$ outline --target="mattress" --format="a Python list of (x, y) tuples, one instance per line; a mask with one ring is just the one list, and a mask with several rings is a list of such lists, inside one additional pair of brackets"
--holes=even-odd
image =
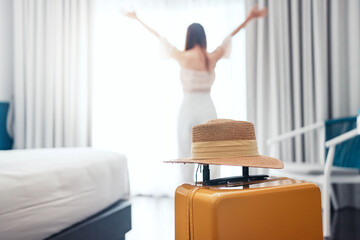
[(0, 151), (0, 240), (34, 240), (43, 239), (68, 227), (102, 210), (120, 199), (127, 199), (129, 195), (129, 183), (126, 156), (113, 152), (94, 150), (90, 148), (61, 148), (59, 149), (44, 149)]

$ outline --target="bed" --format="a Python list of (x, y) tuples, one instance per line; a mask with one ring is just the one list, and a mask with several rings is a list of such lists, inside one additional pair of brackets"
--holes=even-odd
[(88, 148), (61, 148), (59, 149), (44, 149), (0, 151), (0, 240), (39, 239), (63, 240), (70, 239), (125, 239), (125, 233), (131, 229), (131, 206), (128, 200), (129, 194), (129, 182), (126, 158), (120, 154), (112, 152), (95, 150)]

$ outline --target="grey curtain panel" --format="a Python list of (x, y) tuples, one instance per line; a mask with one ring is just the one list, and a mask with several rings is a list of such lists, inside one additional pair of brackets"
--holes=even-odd
[(92, 90), (91, 67), (91, 42), (93, 4), (92, 0), (56, 0), (52, 1), (40, 0), (35, 1), (21, 0), (15, 0), (13, 4), (14, 12), (14, 126), (14, 148), (68, 147), (89, 146), (91, 142), (91, 108)]
[[(246, 7), (248, 12), (256, 3), (260, 8), (267, 5), (269, 13), (267, 18), (249, 23), (246, 30), (247, 88), (247, 99), (248, 119), (256, 124), (258, 142), (261, 153), (267, 153), (265, 142), (268, 138), (318, 121), (352, 115), (356, 115), (360, 104), (360, 1), (356, 0), (341, 1), (337, 0), (304, 0), (300, 1), (282, 0), (246, 0)], [(285, 161), (316, 163), (320, 160), (315, 150), (319, 148), (317, 134), (309, 133), (302, 137), (298, 137), (282, 144), (278, 150), (278, 156)], [(360, 188), (346, 186), (338, 189), (341, 193), (340, 205), (360, 206)], [(356, 192), (350, 198), (349, 191)]]

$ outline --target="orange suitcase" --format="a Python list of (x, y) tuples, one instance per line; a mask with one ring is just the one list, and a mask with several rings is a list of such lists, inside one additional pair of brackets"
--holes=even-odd
[(323, 240), (322, 229), (322, 218), (320, 190), (315, 184), (286, 178), (270, 178), (266, 180), (251, 181), (232, 185), (216, 186), (205, 186), (184, 184), (178, 187), (175, 194), (175, 240), (259, 240), (273, 239), (278, 240)]
[[(283, 165), (281, 160), (258, 153), (257, 144), (254, 125), (250, 122), (225, 119), (215, 119), (199, 125), (195, 125), (192, 129), (192, 156), (188, 158), (166, 161), (170, 163), (197, 163), (203, 165), (203, 185), (194, 185), (184, 184), (177, 188), (175, 195), (175, 240), (300, 240), (322, 240), (322, 214), (320, 190), (315, 184), (286, 178), (270, 178), (266, 175), (249, 175), (249, 167), (281, 169)], [(219, 165), (242, 166), (243, 176), (215, 179), (211, 179), (209, 165)]]

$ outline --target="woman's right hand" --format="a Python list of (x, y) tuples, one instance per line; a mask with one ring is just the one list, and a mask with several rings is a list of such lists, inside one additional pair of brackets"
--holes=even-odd
[(267, 8), (265, 7), (262, 9), (258, 9), (258, 5), (256, 4), (251, 10), (249, 13), (247, 18), (250, 20), (251, 19), (261, 18), (266, 16), (267, 14)]

